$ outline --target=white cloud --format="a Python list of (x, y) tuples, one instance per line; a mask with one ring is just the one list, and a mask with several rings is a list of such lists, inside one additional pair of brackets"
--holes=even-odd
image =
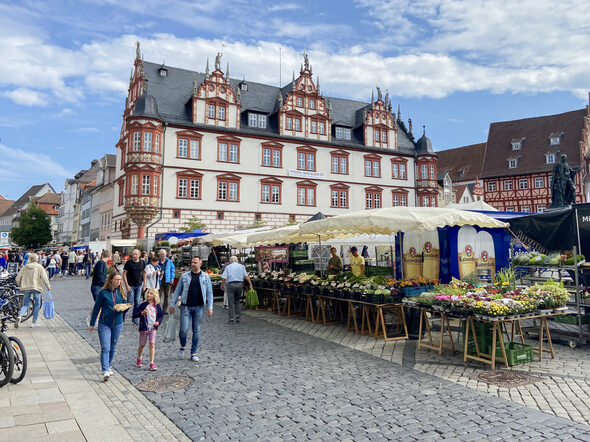
[(66, 177), (73, 176), (72, 172), (67, 170), (48, 155), (34, 152), (26, 152), (20, 149), (9, 147), (0, 143), (0, 156), (2, 159), (2, 172), (0, 180), (7, 181), (17, 180), (30, 182), (33, 178), (35, 182), (41, 182), (59, 179), (65, 179)]
[(28, 106), (43, 106), (47, 105), (47, 101), (44, 94), (30, 89), (24, 88), (19, 88), (14, 90), (10, 91), (3, 92), (2, 95), (10, 99), (17, 104)]
[(98, 128), (92, 127), (82, 127), (75, 129), (71, 130), (71, 132), (76, 133), (81, 133), (79, 134), (88, 133), (102, 133)]

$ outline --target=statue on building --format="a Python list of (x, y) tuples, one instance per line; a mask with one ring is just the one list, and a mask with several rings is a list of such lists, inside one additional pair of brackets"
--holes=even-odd
[(409, 135), (413, 136), (413, 131), (412, 122), (411, 118), (408, 118), (408, 131)]
[(138, 41), (136, 41), (136, 60), (140, 60), (141, 59), (140, 46), (140, 42)]
[(310, 68), (309, 59), (307, 54), (305, 52), (304, 57), (304, 68), (309, 70)]
[(551, 208), (556, 208), (565, 207), (575, 203), (576, 197), (576, 193), (574, 181), (575, 179), (575, 175), (579, 172), (581, 168), (572, 169), (568, 164), (566, 155), (562, 153), (561, 160), (553, 167), (553, 178), (551, 187), (552, 197), (552, 201)]
[(379, 86), (376, 86), (377, 94), (377, 99), (378, 101), (382, 101), (382, 94), (381, 90)]
[(221, 61), (222, 53), (217, 53), (215, 60), (215, 70), (220, 70), (220, 65)]

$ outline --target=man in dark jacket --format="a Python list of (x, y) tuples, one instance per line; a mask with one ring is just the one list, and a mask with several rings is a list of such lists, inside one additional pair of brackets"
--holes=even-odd
[(105, 249), (102, 253), (101, 259), (95, 264), (92, 279), (91, 288), (91, 292), (94, 300), (96, 303), (97, 296), (100, 291), (103, 287), (106, 281), (108, 269), (107, 262), (111, 256), (111, 252)]

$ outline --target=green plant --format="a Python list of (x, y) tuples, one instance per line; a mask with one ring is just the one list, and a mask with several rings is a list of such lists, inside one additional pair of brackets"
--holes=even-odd
[(186, 221), (183, 225), (184, 226), (179, 229), (181, 232), (191, 233), (196, 229), (202, 230), (200, 231), (205, 231), (207, 226), (202, 222), (201, 222), (199, 218), (195, 216), (193, 216), (193, 217)]
[(477, 274), (473, 273), (472, 273), (465, 276), (460, 280), (463, 281), (463, 282), (472, 286), (475, 286), (481, 283), (481, 281)]
[(496, 274), (494, 278), (494, 283), (499, 286), (507, 287), (511, 289), (515, 288), (516, 282), (516, 273), (513, 267), (511, 266), (504, 268), (500, 269)]

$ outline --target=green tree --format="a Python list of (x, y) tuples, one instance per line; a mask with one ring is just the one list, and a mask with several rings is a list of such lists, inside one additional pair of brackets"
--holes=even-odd
[(195, 216), (192, 217), (192, 218), (184, 223), (183, 227), (180, 228), (180, 231), (189, 233), (194, 231), (195, 229), (199, 229), (204, 232), (206, 229), (206, 225), (200, 221), (200, 219)]
[(260, 220), (256, 220), (251, 225), (244, 227), (245, 230), (252, 229), (260, 228), (265, 226), (265, 223)]
[(52, 241), (51, 226), (49, 218), (45, 212), (35, 204), (31, 203), (27, 209), (20, 216), (18, 220), (19, 225), (11, 230), (11, 237), (14, 242), (21, 246), (32, 248), (43, 246)]

